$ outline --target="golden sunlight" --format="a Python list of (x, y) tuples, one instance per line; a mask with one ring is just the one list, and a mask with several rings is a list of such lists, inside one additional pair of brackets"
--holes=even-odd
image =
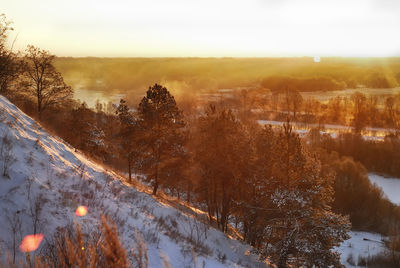
[(29, 42), (47, 49), (59, 56), (156, 57), (182, 57), (189, 56), (202, 57), (206, 56), (225, 57), (310, 56), (314, 55), (329, 56), (392, 56), (400, 54), (400, 39), (398, 33), (400, 26), (400, 1), (357, 0), (351, 1), (337, 0), (319, 1), (315, 0), (297, 1), (291, 0), (281, 1), (261, 0), (239, 1), (214, 1), (208, 0), (195, 2), (179, 0), (163, 1), (159, 0), (141, 1), (116, 0), (112, 2), (104, 0), (94, 1), (58, 1), (42, 0), (38, 3), (27, 0), (3, 2), (2, 9), (15, 24), (17, 39), (14, 47), (22, 50)]

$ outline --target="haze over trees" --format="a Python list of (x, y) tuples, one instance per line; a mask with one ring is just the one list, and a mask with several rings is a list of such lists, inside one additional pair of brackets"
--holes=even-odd
[[(177, 100), (181, 94), (195, 95), (201, 93), (214, 92), (220, 89), (231, 89), (249, 87), (263, 87), (275, 91), (279, 90), (287, 83), (293, 85), (300, 92), (309, 91), (327, 91), (347, 88), (368, 87), (377, 88), (395, 87), (400, 85), (399, 58), (376, 59), (372, 58), (322, 58), (321, 63), (315, 63), (312, 58), (192, 58), (155, 58), (151, 59), (135, 58), (121, 58), (117, 59), (103, 58), (56, 58), (55, 65), (62, 74), (66, 82), (72, 86), (82, 86), (88, 89), (104, 92), (125, 93), (131, 99), (139, 100), (142, 94), (141, 89), (158, 82), (169, 88)], [(372, 83), (374, 76), (384, 78), (380, 83)], [(136, 75), (132, 76), (133, 69)]]

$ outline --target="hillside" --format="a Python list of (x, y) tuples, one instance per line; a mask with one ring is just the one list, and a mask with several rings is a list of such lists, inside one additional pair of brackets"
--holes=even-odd
[[(24, 236), (35, 232), (44, 234), (45, 238), (37, 252), (42, 250), (58, 229), (77, 223), (81, 225), (84, 232), (88, 233), (98, 228), (100, 214), (108, 214), (117, 225), (122, 240), (126, 248), (131, 248), (135, 245), (138, 232), (147, 244), (150, 267), (162, 267), (161, 255), (165, 254), (173, 267), (193, 267), (193, 259), (192, 248), (196, 253), (196, 263), (198, 267), (266, 267), (265, 263), (258, 262), (257, 257), (251, 253), (251, 247), (225, 235), (194, 217), (175, 208), (171, 202), (147, 194), (144, 186), (137, 188), (123, 183), (123, 178), (116, 174), (89, 160), (63, 141), (51, 136), (36, 123), (5, 98), (0, 95), (0, 227), (0, 252), (13, 252), (12, 237), (15, 232), (17, 240), (17, 247)], [(83, 217), (76, 217), (74, 211), (80, 205), (88, 206), (88, 214)], [(21, 228), (13, 232), (16, 221), (21, 221)], [(24, 255), (17, 249), (17, 258)]]

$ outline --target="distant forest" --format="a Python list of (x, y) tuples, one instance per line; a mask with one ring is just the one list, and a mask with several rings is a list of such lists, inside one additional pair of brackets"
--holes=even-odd
[(375, 88), (391, 88), (400, 86), (400, 58), (322, 58), (320, 63), (315, 63), (311, 57), (302, 57), (298, 58), (57, 58), (54, 65), (62, 74), (66, 82), (74, 88), (78, 86), (99, 91), (132, 93), (132, 95), (142, 93), (142, 89), (156, 82), (164, 85), (172, 89), (175, 96), (185, 93), (190, 94), (213, 91), (220, 89), (228, 89), (244, 87), (260, 87), (278, 91), (288, 86), (300, 92), (326, 90), (338, 90), (348, 88), (364, 87)]

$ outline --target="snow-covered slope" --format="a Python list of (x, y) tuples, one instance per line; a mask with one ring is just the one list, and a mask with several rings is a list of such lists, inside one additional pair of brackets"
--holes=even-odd
[[(166, 255), (173, 267), (193, 267), (192, 247), (197, 253), (196, 263), (198, 267), (266, 267), (265, 263), (257, 262), (257, 256), (250, 253), (251, 248), (237, 240), (229, 238), (222, 233), (195, 219), (192, 215), (186, 214), (161, 199), (155, 199), (150, 195), (135, 188), (124, 184), (119, 176), (90, 161), (61, 140), (51, 136), (29, 117), (22, 112), (5, 98), (0, 95), (0, 252), (11, 251), (12, 227), (19, 218), (22, 222), (21, 231), (17, 230), (17, 244), (26, 235), (34, 232), (34, 219), (37, 214), (40, 220), (37, 225), (37, 232), (44, 234), (45, 238), (51, 237), (58, 228), (76, 222), (82, 225), (84, 231), (94, 230), (98, 223), (99, 215), (103, 213), (110, 214), (119, 227), (120, 236), (127, 248), (132, 248), (138, 230), (147, 244), (150, 267), (162, 267), (160, 254)], [(74, 213), (78, 205), (88, 206), (88, 215), (78, 218)]]

